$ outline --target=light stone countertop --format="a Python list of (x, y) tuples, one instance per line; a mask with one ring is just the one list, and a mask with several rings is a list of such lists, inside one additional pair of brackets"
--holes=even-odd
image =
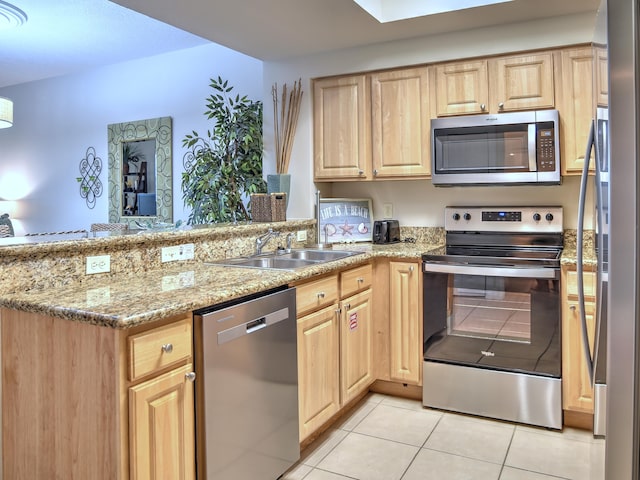
[(266, 290), (360, 264), (374, 257), (420, 259), (422, 254), (440, 246), (436, 244), (414, 243), (400, 243), (388, 245), (356, 244), (335, 246), (335, 250), (358, 250), (363, 254), (291, 271), (282, 271), (216, 266), (193, 261), (181, 262), (161, 269), (142, 272), (135, 276), (109, 277), (89, 283), (71, 283), (55, 289), (34, 289), (27, 291), (0, 294), (0, 306), (13, 309), (114, 328), (126, 328), (176, 315), (188, 314), (192, 311)]

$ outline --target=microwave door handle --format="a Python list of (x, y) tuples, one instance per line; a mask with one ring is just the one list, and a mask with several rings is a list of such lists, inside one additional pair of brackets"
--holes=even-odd
[(595, 126), (592, 120), (588, 137), (582, 172), (579, 198), (577, 228), (576, 250), (578, 301), (580, 309), (581, 333), (584, 356), (591, 384), (594, 382), (594, 363), (589, 344), (585, 309), (583, 253), (585, 204), (588, 176), (588, 172), (595, 136)]
[(536, 124), (531, 122), (528, 126), (528, 140), (529, 172), (537, 172), (536, 149)]

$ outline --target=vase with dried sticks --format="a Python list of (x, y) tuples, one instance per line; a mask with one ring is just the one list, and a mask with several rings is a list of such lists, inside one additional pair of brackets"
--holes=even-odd
[(292, 90), (288, 90), (287, 84), (284, 84), (280, 94), (277, 83), (273, 85), (272, 92), (274, 111), (274, 127), (276, 170), (276, 175), (267, 175), (267, 193), (276, 193), (283, 192), (287, 194), (286, 200), (288, 206), (290, 187), (290, 176), (288, 172), (292, 147), (298, 120), (302, 96), (301, 79), (294, 82)]

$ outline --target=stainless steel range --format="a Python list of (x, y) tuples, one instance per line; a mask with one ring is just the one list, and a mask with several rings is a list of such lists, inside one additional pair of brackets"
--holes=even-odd
[(445, 212), (446, 245), (440, 250), (423, 255), (424, 339), (423, 405), (432, 407), (558, 429), (562, 428), (560, 314), (560, 259), (563, 243), (562, 207), (446, 207)]

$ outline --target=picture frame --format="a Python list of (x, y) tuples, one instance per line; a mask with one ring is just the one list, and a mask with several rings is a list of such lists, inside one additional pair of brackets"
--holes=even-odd
[(318, 220), (320, 231), (320, 239), (322, 243), (339, 243), (372, 242), (373, 219), (372, 201), (369, 197), (356, 199), (348, 198), (321, 198), (320, 203), (320, 216)]

